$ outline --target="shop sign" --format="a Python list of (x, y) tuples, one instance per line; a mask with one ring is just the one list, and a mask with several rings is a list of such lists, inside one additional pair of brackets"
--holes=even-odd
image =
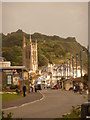
[(13, 83), (14, 85), (18, 85), (18, 77), (13, 77)]
[(3, 70), (3, 72), (5, 72), (7, 74), (12, 74), (12, 71), (10, 70)]

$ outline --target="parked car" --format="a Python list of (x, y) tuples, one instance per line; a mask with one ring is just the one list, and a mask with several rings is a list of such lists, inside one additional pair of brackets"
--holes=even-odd
[(53, 86), (52, 89), (58, 89), (59, 88), (57, 84)]

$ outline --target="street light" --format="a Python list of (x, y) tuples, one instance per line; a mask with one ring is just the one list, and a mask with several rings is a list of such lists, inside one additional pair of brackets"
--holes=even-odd
[(64, 78), (66, 78), (66, 71), (65, 60), (64, 63)]
[(72, 56), (72, 65), (73, 75), (73, 79), (74, 77), (74, 56)]
[[(80, 50), (80, 64), (81, 76), (81, 82), (82, 80), (82, 52)], [(76, 78), (77, 76), (77, 68), (78, 64), (77, 66), (78, 57), (78, 53), (76, 53)]]
[(71, 66), (70, 68), (71, 64), (70, 59), (69, 57), (69, 77), (70, 79), (71, 70)]
[(56, 81), (58, 81), (58, 73), (57, 75), (58, 71), (58, 66), (56, 69)]
[(62, 63), (62, 65), (63, 77), (64, 79), (64, 63)]
[(89, 91), (88, 98), (88, 102), (83, 103), (81, 106), (81, 118), (86, 118), (88, 115), (90, 118), (90, 74), (89, 76), (90, 68), (90, 58), (89, 47), (88, 45), (87, 53), (88, 61), (87, 65), (88, 73), (88, 85), (89, 89), (88, 87)]
[[(88, 98), (88, 102), (90, 102), (90, 55), (89, 50), (89, 46), (88, 44), (87, 51), (87, 59), (88, 57), (87, 64), (87, 70), (88, 80), (88, 84), (87, 82), (88, 86), (89, 92)], [(82, 50), (85, 51), (85, 49)]]
[(62, 62), (62, 77), (64, 77), (64, 66)]
[(61, 75), (60, 73), (62, 79), (63, 74), (62, 76), (62, 64), (60, 65), (60, 69)]
[(67, 62), (67, 80), (68, 78), (68, 60)]
[(60, 69), (61, 75), (60, 73), (62, 79), (62, 65), (60, 65)]
[(76, 53), (76, 79), (77, 77), (77, 65), (78, 53)]
[(90, 102), (90, 57), (89, 46), (88, 47), (88, 52), (87, 50), (88, 58), (88, 88), (89, 86), (88, 90), (89, 89), (88, 102)]
[(89, 76), (88, 70), (89, 72), (89, 45), (87, 48), (87, 51), (84, 47), (83, 49), (83, 52), (85, 52), (85, 49), (87, 53), (87, 73)]
[(81, 82), (82, 80), (82, 54), (80, 50), (80, 62), (81, 74)]

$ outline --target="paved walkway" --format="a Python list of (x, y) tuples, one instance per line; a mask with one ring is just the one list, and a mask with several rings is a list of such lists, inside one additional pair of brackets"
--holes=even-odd
[(22, 97), (22, 98), (16, 100), (10, 101), (3, 103), (2, 104), (2, 109), (4, 109), (12, 107), (20, 106), (27, 103), (32, 102), (36, 100), (38, 100), (42, 98), (43, 97), (41, 93), (38, 91), (37, 93), (33, 92), (34, 93), (29, 93), (26, 97)]

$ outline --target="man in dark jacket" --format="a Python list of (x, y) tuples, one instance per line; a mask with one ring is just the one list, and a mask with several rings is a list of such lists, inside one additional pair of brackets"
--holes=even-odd
[(26, 87), (27, 86), (23, 85), (23, 96), (25, 97), (26, 96), (25, 91), (26, 93)]
[(37, 85), (35, 85), (35, 92), (37, 92)]

